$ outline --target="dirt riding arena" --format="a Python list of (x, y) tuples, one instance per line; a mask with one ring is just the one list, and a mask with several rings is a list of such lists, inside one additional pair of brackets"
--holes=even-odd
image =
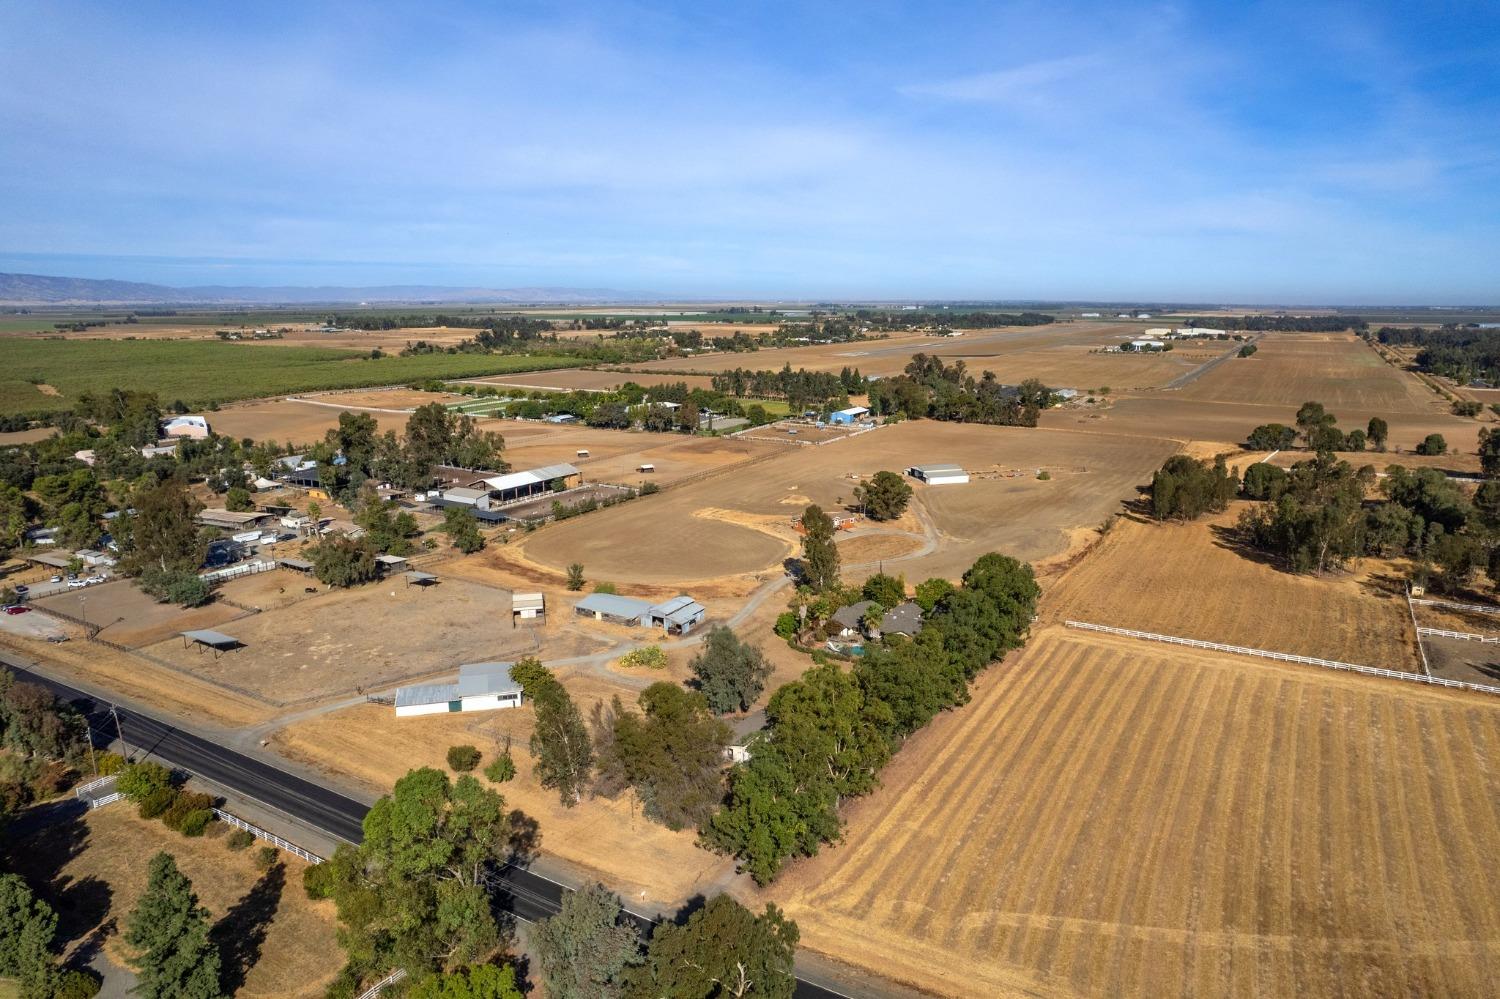
[(35, 606), (43, 610), (53, 610), (98, 627), (98, 637), (131, 648), (141, 648), (176, 636), (182, 631), (196, 629), (216, 629), (246, 615), (243, 610), (221, 602), (214, 602), (198, 608), (183, 608), (174, 604), (158, 602), (127, 580), (120, 579), (80, 589), (70, 590), (35, 601)]
[(501, 375), (458, 380), (465, 382), (531, 391), (605, 390), (615, 388), (627, 382), (633, 382), (644, 387), (662, 384), (686, 383), (689, 388), (711, 388), (711, 377), (701, 376), (585, 369), (559, 369), (551, 371), (512, 375)]
[[(505, 458), (515, 470), (566, 462), (578, 466), (586, 481), (607, 482), (636, 486), (648, 480), (664, 486), (692, 475), (737, 464), (767, 451), (769, 446), (732, 438), (697, 437), (680, 434), (597, 429), (580, 426), (512, 421), (484, 421), (482, 429), (500, 431), (506, 440)], [(654, 471), (645, 474), (638, 470), (642, 464), (654, 464)], [(579, 449), (589, 451), (586, 457), (578, 455)]]
[(1121, 995), (1305, 996), (1488, 995), (1500, 974), (1500, 881), (1489, 848), (1500, 834), (1500, 777), (1492, 763), (1500, 749), (1500, 700), (1275, 664), (1197, 656), (1138, 643), (1087, 640), (1053, 630), (980, 680), (972, 704), (940, 718), (910, 741), (882, 775), (883, 787), (851, 808), (844, 842), (792, 870), (769, 894), (800, 924), (802, 945), (946, 995), (1116, 996)]
[[(210, 423), (216, 433), (237, 438), (247, 437), (259, 441), (289, 442), (298, 446), (309, 445), (322, 439), (327, 431), (337, 427), (340, 413), (348, 410), (311, 402), (278, 399), (226, 406), (210, 415)], [(388, 430), (403, 433), (409, 416), (404, 413), (368, 412), (375, 419), (381, 433)]]
[(1231, 530), (1242, 504), (1234, 504), (1226, 514), (1183, 525), (1140, 522), (1121, 517), (1094, 550), (1050, 589), (1042, 611), (1048, 621), (1072, 620), (1404, 671), (1419, 670), (1414, 634), (1397, 571), (1379, 560), (1360, 560), (1350, 571), (1321, 578), (1291, 574), (1255, 555), (1238, 551)]
[[(851, 503), (859, 480), (881, 469), (900, 471), (919, 462), (954, 461), (975, 474), (969, 485), (931, 487), (916, 483), (916, 503), (929, 512), (935, 534), (928, 554), (902, 567), (910, 579), (942, 574), (956, 579), (984, 551), (1001, 550), (1029, 560), (1050, 557), (1067, 549), (1071, 531), (1097, 525), (1176, 448), (1169, 442), (918, 421), (891, 426), (822, 447), (786, 447), (760, 463), (547, 528), (519, 543), (527, 557), (557, 572), (576, 560), (604, 577), (652, 582), (702, 579), (764, 571), (798, 551), (801, 542), (789, 523), (810, 502), (836, 512)], [(1037, 481), (1036, 469), (1048, 468), (1052, 481)]]

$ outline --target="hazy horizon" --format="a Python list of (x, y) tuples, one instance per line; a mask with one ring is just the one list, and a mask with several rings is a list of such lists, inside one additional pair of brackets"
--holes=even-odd
[(872, 5), (855, 13), (804, 3), (725, 11), (678, 3), (568, 6), (264, 5), (239, 8), (62, 4), (0, 11), (0, 51), (11, 71), (0, 97), (0, 270), (185, 286), (604, 287), (682, 297), (769, 300), (1013, 300), (1470, 305), (1499, 300), (1492, 248), (1500, 238), (1500, 10), (1491, 5), (1271, 4), (1245, 9), (1188, 3), (1124, 9), (1112, 4)]

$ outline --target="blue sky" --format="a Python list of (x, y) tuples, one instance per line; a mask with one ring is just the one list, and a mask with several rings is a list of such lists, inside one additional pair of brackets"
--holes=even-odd
[(0, 269), (188, 284), (385, 284), (605, 286), (680, 294), (771, 297), (1171, 299), (1246, 303), (1500, 303), (1500, 3), (959, 4), (699, 3), (676, 4), (6, 4), (0, 12)]

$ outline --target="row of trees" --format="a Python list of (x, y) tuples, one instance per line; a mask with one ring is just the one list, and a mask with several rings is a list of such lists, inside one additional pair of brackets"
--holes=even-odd
[(1246, 315), (1240, 316), (1191, 317), (1183, 319), (1183, 325), (1191, 327), (1204, 327), (1228, 330), (1286, 332), (1340, 332), (1349, 331), (1362, 332), (1368, 328), (1368, 322), (1359, 316), (1347, 315), (1292, 316), (1286, 315)]
[(864, 391), (863, 379), (853, 369), (845, 368), (843, 374), (793, 369), (788, 362), (781, 370), (751, 370), (738, 368), (711, 376), (714, 390), (739, 398), (749, 397), (785, 399), (795, 414), (810, 409), (834, 408), (847, 403), (848, 394)]
[(1500, 378), (1500, 331), (1467, 326), (1449, 325), (1438, 329), (1419, 327), (1381, 327), (1373, 337), (1383, 344), (1421, 347), (1415, 358), (1419, 368), (1451, 379), (1462, 384), (1476, 378), (1482, 378), (1493, 382)]
[(961, 585), (937, 599), (915, 640), (892, 639), (885, 647), (870, 647), (849, 672), (825, 660), (774, 693), (767, 709), (768, 729), (752, 743), (750, 761), (732, 768), (726, 802), (702, 832), (705, 843), (740, 857), (741, 865), (762, 884), (771, 881), (788, 858), (816, 853), (822, 843), (836, 839), (841, 829), (840, 806), (845, 799), (866, 793), (874, 787), (880, 770), (904, 740), (942, 710), (967, 702), (969, 684), (986, 666), (1023, 642), (1039, 592), (1030, 567), (1005, 556), (991, 554), (981, 557), (964, 575)]
[(986, 371), (978, 380), (969, 374), (964, 361), (960, 360), (949, 366), (939, 357), (916, 354), (904, 369), (904, 374), (870, 383), (868, 389), (871, 410), (878, 416), (896, 416), (1001, 425), (1035, 426), (1041, 410), (1052, 404), (1053, 396), (1049, 389), (1036, 379), (1029, 379), (1016, 386), (1002, 385), (993, 373)]

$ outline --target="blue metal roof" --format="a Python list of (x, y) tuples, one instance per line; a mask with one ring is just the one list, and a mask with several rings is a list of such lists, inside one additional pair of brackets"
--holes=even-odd
[(639, 619), (651, 612), (653, 608), (649, 601), (603, 593), (592, 593), (580, 600), (574, 607), (592, 613), (599, 613), (614, 617), (631, 618)]

